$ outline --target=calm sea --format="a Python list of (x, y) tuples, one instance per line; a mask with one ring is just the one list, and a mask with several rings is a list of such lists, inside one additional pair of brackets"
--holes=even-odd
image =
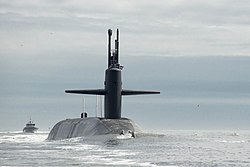
[(47, 141), (48, 132), (39, 132), (35, 134), (26, 134), (19, 132), (0, 132), (0, 166), (88, 166), (139, 166), (152, 167), (156, 166), (179, 167), (204, 167), (245, 166), (250, 166), (250, 131), (165, 131), (157, 132), (153, 131), (154, 134), (138, 136), (137, 138), (123, 138), (111, 136), (105, 136), (86, 138), (76, 138), (54, 141)]

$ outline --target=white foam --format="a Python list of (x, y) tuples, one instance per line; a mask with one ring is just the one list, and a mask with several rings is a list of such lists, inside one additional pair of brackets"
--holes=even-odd
[(239, 140), (231, 141), (227, 140), (223, 140), (218, 142), (227, 143), (245, 143), (245, 140)]
[(15, 133), (10, 132), (12, 133), (6, 133), (1, 135), (0, 140), (1, 143), (5, 142), (9, 142), (22, 143), (27, 142), (31, 143), (44, 141), (47, 137), (47, 133), (40, 134), (32, 133), (34, 134), (23, 133), (19, 133), (13, 132)]

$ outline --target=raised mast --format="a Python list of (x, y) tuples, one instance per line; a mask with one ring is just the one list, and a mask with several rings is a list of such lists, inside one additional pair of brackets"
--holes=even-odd
[(119, 61), (119, 31), (118, 28), (116, 33), (117, 37), (115, 41), (115, 58), (117, 62), (116, 62), (118, 65)]
[(112, 31), (110, 28), (108, 31), (108, 69), (110, 67), (112, 59), (111, 61), (111, 53), (112, 55), (111, 50), (111, 41)]

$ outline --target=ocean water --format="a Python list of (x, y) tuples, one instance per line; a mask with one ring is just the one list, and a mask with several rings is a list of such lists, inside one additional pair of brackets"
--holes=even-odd
[(165, 131), (157, 132), (153, 130), (152, 134), (147, 134), (141, 135), (136, 138), (127, 138), (111, 136), (102, 136), (86, 138), (82, 137), (55, 141), (47, 141), (48, 132), (40, 132), (33, 134), (27, 134), (20, 132), (0, 132), (0, 166), (88, 166), (133, 166), (154, 167), (158, 166), (177, 167), (208, 167), (241, 166), (245, 167), (250, 166), (250, 131)]

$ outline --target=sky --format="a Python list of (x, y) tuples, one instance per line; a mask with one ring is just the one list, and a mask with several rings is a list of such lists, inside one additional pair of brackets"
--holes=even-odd
[[(145, 129), (249, 129), (250, 125), (250, 66), (250, 20), (250, 2), (246, 0), (212, 0), (208, 1), (194, 0), (165, 0), (151, 1), (143, 0), (132, 1), (126, 0), (116, 1), (112, 0), (102, 1), (56, 0), (52, 1), (46, 0), (0, 0), (0, 106), (0, 130), (22, 130), (30, 115), (40, 129), (48, 130), (57, 122), (64, 119), (78, 117), (82, 109), (82, 96), (66, 95), (63, 90), (70, 88), (103, 88), (104, 74), (107, 63), (107, 30), (120, 28), (120, 63), (125, 66), (123, 73), (123, 87), (131, 89), (148, 89), (161, 91), (161, 95), (127, 97), (123, 99), (122, 115), (132, 119)], [(85, 96), (86, 108), (91, 116), (95, 116), (95, 96)]]

